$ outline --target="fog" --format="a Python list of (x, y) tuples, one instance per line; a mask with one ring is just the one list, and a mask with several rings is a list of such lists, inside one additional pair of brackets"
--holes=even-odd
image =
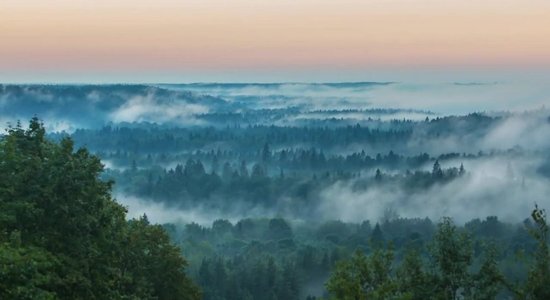
[(538, 81), (512, 81), (508, 82), (420, 83), (395, 82), (391, 83), (321, 84), (293, 83), (267, 84), (203, 85), (199, 84), (179, 85), (167, 85), (166, 88), (191, 90), (201, 93), (219, 96), (230, 101), (244, 101), (250, 97), (256, 97), (257, 101), (253, 104), (257, 108), (278, 108), (291, 106), (304, 107), (308, 109), (363, 108), (367, 107), (386, 108), (411, 108), (436, 112), (443, 115), (456, 114), (463, 114), (482, 111), (501, 111), (505, 110), (516, 111), (539, 108), (550, 103), (549, 93), (550, 89), (548, 84)]
[[(64, 131), (71, 132), (78, 128), (97, 128), (110, 124), (144, 122), (180, 126), (225, 126), (234, 124), (212, 123), (205, 115), (220, 113), (248, 113), (255, 114), (258, 110), (275, 109), (283, 110), (284, 116), (278, 115), (276, 119), (266, 119), (242, 120), (243, 124), (257, 123), (266, 125), (299, 126), (314, 120), (342, 119), (351, 123), (374, 119), (385, 121), (396, 119), (422, 120), (427, 116), (459, 115), (475, 112), (496, 112), (533, 110), (542, 108), (549, 103), (550, 85), (541, 82), (417, 83), (395, 82), (391, 83), (360, 82), (356, 83), (285, 83), (263, 84), (205, 84), (163, 85), (75, 85), (67, 86), (45, 85), (0, 85), (0, 120), (5, 127), (6, 121), (25, 120), (35, 115), (39, 116), (51, 131)], [(367, 109), (391, 109), (396, 110), (379, 113)], [(345, 110), (359, 110), (354, 113)], [(287, 108), (296, 108), (290, 112)], [(321, 116), (318, 111), (325, 111)]]
[(122, 105), (109, 114), (109, 120), (116, 123), (125, 122), (141, 122), (166, 123), (171, 123), (181, 125), (200, 125), (205, 123), (193, 118), (197, 114), (207, 113), (209, 110), (208, 106), (193, 103), (189, 103), (178, 101), (157, 101), (154, 94), (150, 93), (145, 96), (136, 96), (130, 98)]
[[(326, 188), (323, 192), (317, 214), (324, 219), (336, 219), (357, 222), (364, 220), (380, 220), (388, 208), (396, 211), (401, 217), (428, 217), (435, 221), (444, 216), (449, 216), (460, 222), (465, 222), (473, 218), (481, 218), (491, 215), (495, 215), (512, 222), (520, 221), (526, 218), (536, 203), (542, 207), (550, 207), (550, 186), (548, 178), (542, 176), (537, 171), (540, 166), (548, 163), (550, 146), (550, 123), (548, 118), (550, 111), (546, 109), (508, 115), (501, 120), (484, 135), (447, 136), (431, 140), (421, 136), (422, 132), (417, 132), (408, 145), (411, 152), (424, 152), (440, 154), (448, 152), (475, 153), (479, 151), (487, 151), (521, 149), (525, 151), (521, 156), (512, 153), (502, 156), (487, 158), (453, 160), (444, 162), (441, 167), (449, 167), (463, 165), (468, 172), (466, 176), (442, 185), (437, 185), (429, 189), (418, 193), (410, 194), (394, 186), (371, 187), (366, 191), (354, 191), (352, 182), (340, 182)], [(423, 170), (431, 170), (431, 163), (424, 166)]]
[(42, 120), (49, 130), (59, 132), (63, 131), (71, 132), (79, 128), (100, 128), (106, 125), (124, 122), (131, 123), (145, 122), (163, 124), (171, 124), (183, 126), (194, 125), (201, 125), (200, 120), (195, 119), (194, 115), (206, 113), (225, 102), (221, 99), (205, 96), (199, 96), (189, 92), (176, 92), (145, 85), (0, 85), (0, 118), (3, 127), (7, 121), (20, 120), (25, 121), (34, 116), (38, 116)]
[[(196, 223), (209, 226), (216, 219), (226, 219), (234, 222), (245, 218), (282, 216), (293, 221), (305, 222), (329, 220), (336, 220), (359, 223), (366, 220), (377, 222), (383, 220), (389, 209), (400, 217), (411, 218), (429, 218), (436, 221), (445, 216), (451, 217), (458, 223), (463, 223), (475, 218), (483, 218), (494, 215), (505, 221), (519, 222), (528, 217), (535, 204), (544, 207), (550, 207), (550, 190), (549, 179), (541, 176), (536, 171), (541, 162), (539, 159), (512, 159), (508, 157), (483, 159), (448, 161), (441, 167), (450, 167), (462, 164), (468, 170), (465, 176), (444, 184), (435, 185), (426, 190), (411, 192), (393, 184), (369, 187), (365, 190), (355, 188), (355, 181), (342, 180), (321, 190), (313, 211), (297, 211), (288, 206), (285, 199), (279, 199), (277, 207), (269, 209), (259, 206), (253, 206), (241, 201), (233, 202), (230, 208), (222, 209), (202, 206), (182, 208), (175, 206), (127, 195), (121, 193), (116, 196), (118, 201), (129, 208), (129, 217), (135, 217), (145, 214), (154, 222)], [(374, 174), (363, 174), (363, 176), (374, 176)], [(426, 170), (432, 165), (425, 165)]]
[[(394, 82), (389, 83), (355, 82), (349, 83), (318, 83), (226, 84), (208, 83), (161, 85), (51, 85), (0, 85), (0, 121), (5, 128), (20, 121), (24, 129), (29, 119), (36, 116), (44, 123), (48, 138), (54, 141), (70, 136), (76, 149), (84, 147), (100, 158), (105, 168), (99, 178), (113, 182), (112, 197), (127, 209), (127, 220), (145, 216), (152, 224), (162, 224), (172, 243), (178, 245), (188, 264), (186, 271), (203, 289), (205, 299), (262, 298), (290, 299), (291, 291), (299, 300), (313, 296), (328, 297), (325, 284), (339, 263), (358, 250), (370, 255), (377, 246), (391, 245), (395, 266), (399, 265), (408, 249), (415, 249), (423, 259), (429, 257), (438, 223), (445, 217), (451, 217), (459, 232), (466, 232), (472, 240), (472, 263), (466, 268), (476, 273), (486, 256), (485, 241), (494, 238), (499, 252), (498, 263), (509, 282), (523, 281), (529, 268), (518, 263), (516, 252), (531, 255), (535, 241), (529, 235), (529, 218), (535, 207), (550, 210), (550, 117), (548, 85), (512, 82), (418, 83)], [(272, 289), (269, 294), (257, 288), (263, 284)], [(434, 262), (430, 261), (423, 269), (428, 272)], [(153, 240), (161, 238), (156, 232)]]
[[(400, 217), (415, 218), (428, 217), (436, 221), (445, 216), (452, 217), (457, 223), (463, 223), (475, 218), (483, 218), (494, 215), (509, 222), (518, 222), (528, 217), (536, 202), (542, 207), (550, 207), (548, 179), (536, 175), (533, 171), (536, 162), (501, 159), (491, 159), (489, 160), (476, 160), (464, 163), (465, 168), (469, 170), (466, 176), (447, 184), (435, 186), (427, 190), (412, 194), (404, 191), (394, 186), (372, 187), (365, 192), (356, 192), (353, 188), (353, 183), (338, 183), (326, 188), (322, 193), (321, 203), (317, 211), (318, 215), (325, 219), (336, 219), (353, 222), (359, 222), (364, 220), (381, 221), (388, 209), (395, 211)], [(508, 163), (513, 164), (515, 172), (513, 177), (508, 177), (507, 172)]]
[(530, 113), (516, 114), (512, 115), (501, 122), (485, 137), (480, 142), (480, 147), (486, 149), (507, 149), (515, 147), (520, 147), (524, 149), (537, 150), (543, 151), (550, 149), (550, 139), (548, 139), (550, 131), (550, 123), (549, 121), (550, 109), (541, 109)]
[[(308, 212), (296, 210), (295, 199), (279, 198), (270, 208), (241, 201), (222, 206), (199, 205), (182, 208), (140, 195), (125, 192), (121, 186), (117, 188), (117, 199), (129, 207), (130, 217), (146, 213), (155, 222), (192, 222), (208, 224), (220, 217), (234, 221), (248, 217), (280, 216), (300, 221), (337, 219), (345, 221), (380, 220), (389, 208), (403, 217), (428, 217), (434, 219), (450, 216), (461, 222), (477, 217), (496, 215), (515, 222), (526, 217), (535, 203), (548, 208), (550, 190), (547, 176), (538, 171), (549, 165), (550, 135), (549, 85), (534, 82), (410, 83), (395, 82), (383, 83), (359, 82), (353, 83), (197, 84), (151, 85), (58, 86), (36, 85), (32, 86), (2, 85), (0, 89), (0, 122), (2, 127), (37, 116), (43, 121), (48, 132), (63, 132), (71, 134), (80, 129), (87, 129), (87, 140), (75, 142), (108, 153), (103, 159), (107, 169), (117, 171), (120, 180), (136, 185), (130, 175), (132, 161), (145, 162), (144, 156), (156, 157), (173, 155), (153, 163), (151, 158), (137, 169), (145, 174), (151, 169), (155, 176), (163, 176), (158, 170), (171, 170), (199, 151), (222, 151), (232, 158), (221, 160), (237, 168), (246, 159), (249, 168), (258, 161), (250, 154), (259, 152), (265, 143), (270, 143), (272, 150), (317, 148), (327, 155), (344, 155), (364, 151), (372, 157), (392, 151), (398, 155), (411, 156), (428, 153), (432, 160), (415, 170), (429, 171), (438, 156), (453, 153), (471, 156), (442, 162), (442, 167), (457, 167), (462, 163), (468, 172), (465, 176), (412, 193), (392, 184), (370, 186), (366, 189), (354, 189), (356, 181), (374, 176), (375, 169), (354, 170), (350, 166), (317, 172), (356, 172), (362, 174), (359, 179), (337, 180), (314, 191), (318, 197)], [(338, 143), (307, 141), (307, 128), (339, 128), (356, 124), (383, 132), (406, 130), (411, 135), (401, 140), (382, 140), (376, 143), (371, 140), (359, 139)], [(255, 132), (253, 125), (295, 127), (306, 132), (303, 137), (285, 143), (274, 142), (284, 133)], [(228, 130), (218, 137), (212, 132), (184, 132), (178, 145), (181, 149), (167, 150), (157, 145), (160, 136), (171, 142), (178, 136), (167, 128), (202, 129), (211, 127)], [(101, 127), (106, 126), (142, 126), (144, 133), (116, 141), (101, 136)], [(309, 170), (298, 170), (297, 184), (313, 176)], [(268, 176), (277, 176), (284, 167), (275, 165), (268, 171)], [(384, 173), (398, 175), (405, 171), (379, 167)], [(477, 119), (461, 117), (472, 112), (482, 112)], [(231, 128), (239, 128), (240, 135), (232, 136)], [(208, 160), (202, 164), (210, 170), (212, 161)], [(197, 143), (192, 140), (195, 135), (201, 138)], [(515, 176), (508, 175), (511, 167)]]
[(281, 215), (272, 210), (267, 210), (264, 208), (247, 206), (243, 204), (237, 205), (228, 210), (222, 210), (218, 208), (213, 208), (201, 206), (183, 209), (165, 204), (161, 202), (155, 202), (150, 199), (140, 198), (133, 196), (126, 195), (122, 193), (118, 193), (115, 197), (116, 201), (126, 207), (128, 211), (127, 218), (137, 218), (145, 214), (152, 223), (174, 223), (181, 224), (196, 223), (205, 226), (210, 226), (214, 220), (224, 219), (234, 223), (242, 219), (249, 218), (281, 217)]
[[(429, 137), (422, 127), (414, 131), (412, 137), (400, 154), (430, 153), (436, 155), (448, 153), (461, 153), (476, 154), (480, 151), (488, 154), (480, 156), (461, 157), (441, 162), (443, 168), (457, 167), (462, 164), (467, 171), (465, 176), (413, 192), (403, 189), (397, 184), (372, 185), (365, 189), (355, 188), (357, 182), (375, 175), (373, 169), (362, 171), (359, 179), (339, 180), (317, 191), (319, 196), (310, 211), (297, 210), (290, 199), (278, 198), (275, 206), (268, 209), (260, 205), (253, 205), (244, 201), (234, 201), (224, 207), (200, 206), (184, 208), (120, 193), (116, 198), (129, 207), (131, 217), (146, 213), (154, 222), (194, 222), (206, 225), (217, 219), (223, 218), (235, 222), (242, 218), (282, 216), (290, 220), (305, 222), (324, 220), (340, 220), (348, 222), (381, 221), (389, 209), (402, 217), (439, 219), (444, 216), (448, 216), (461, 223), (477, 218), (495, 215), (506, 221), (519, 222), (526, 218), (536, 203), (542, 207), (550, 207), (550, 191), (549, 178), (540, 174), (539, 169), (550, 161), (549, 157), (550, 141), (547, 136), (550, 131), (549, 110), (539, 109), (530, 112), (503, 114), (489, 128), (461, 135), (465, 128), (453, 128), (458, 134)], [(420, 171), (431, 171), (433, 160), (416, 169)], [(387, 174), (399, 175), (399, 171), (382, 169)], [(205, 162), (205, 167), (210, 169), (210, 162)], [(173, 163), (166, 168), (176, 168)], [(238, 167), (238, 160), (233, 166)]]

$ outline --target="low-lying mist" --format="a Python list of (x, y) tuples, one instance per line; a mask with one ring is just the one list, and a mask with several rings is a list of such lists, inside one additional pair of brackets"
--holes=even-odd
[[(420, 218), (427, 217), (435, 221), (445, 216), (452, 217), (457, 223), (463, 223), (475, 218), (483, 218), (487, 216), (497, 216), (503, 220), (511, 222), (520, 222), (527, 217), (535, 204), (544, 207), (550, 207), (550, 187), (548, 178), (540, 175), (536, 170), (542, 163), (540, 158), (510, 157), (494, 157), (465, 160), (447, 161), (441, 167), (450, 167), (463, 164), (467, 171), (465, 175), (448, 182), (433, 185), (426, 189), (420, 189), (412, 192), (393, 182), (383, 183), (357, 189), (356, 184), (364, 177), (374, 176), (374, 174), (363, 174), (359, 179), (341, 180), (323, 188), (318, 193), (319, 197), (313, 200), (312, 209), (306, 211), (293, 209), (289, 199), (278, 199), (276, 206), (268, 209), (260, 205), (255, 206), (245, 201), (235, 201), (223, 208), (204, 205), (183, 208), (119, 193), (116, 198), (129, 208), (129, 215), (133, 217), (145, 214), (154, 222), (196, 223), (207, 225), (218, 219), (225, 219), (235, 222), (243, 218), (280, 217), (299, 222), (319, 222), (334, 220), (359, 223), (363, 221), (379, 222), (389, 217)], [(424, 169), (432, 168), (429, 163)]]
[[(194, 199), (193, 205), (180, 206), (173, 204), (190, 195), (176, 194), (169, 204), (154, 197), (127, 192), (121, 185), (117, 190), (117, 199), (129, 207), (130, 217), (146, 213), (152, 221), (208, 224), (220, 218), (234, 221), (249, 217), (282, 217), (296, 221), (335, 220), (358, 222), (365, 220), (376, 222), (392, 214), (407, 218), (426, 217), (433, 219), (449, 216), (460, 222), (493, 214), (510, 221), (521, 221), (535, 204), (549, 208), (550, 140), (550, 111), (544, 106), (549, 103), (547, 85), (505, 82), (485, 83), (385, 83), (360, 82), (354, 83), (198, 84), (168, 85), (0, 85), (0, 123), (4, 128), (38, 115), (49, 132), (65, 132), (74, 138), (77, 146), (85, 146), (101, 156), (106, 167), (137, 190), (146, 182), (151, 186), (189, 159), (202, 159), (203, 174), (230, 177), (244, 164), (247, 174), (257, 164), (265, 164), (264, 176), (287, 178), (288, 187), (306, 196), (296, 199), (283, 193), (269, 205), (252, 203), (233, 195), (229, 200), (218, 194), (212, 199)], [(406, 172), (429, 171), (439, 157), (443, 168), (465, 166), (466, 175), (411, 191), (396, 183)], [(274, 190), (256, 190), (257, 186), (243, 179), (242, 190), (251, 191), (264, 202), (273, 200)], [(407, 161), (426, 155), (429, 161), (418, 167), (392, 165), (389, 153), (401, 155), (397, 160)], [(399, 178), (372, 184), (376, 168), (385, 176)], [(321, 183), (312, 180), (325, 174), (331, 179)], [(223, 164), (232, 170), (223, 176)], [(307, 190), (313, 184), (320, 184), (314, 191)], [(364, 168), (353, 164), (358, 161), (364, 163)], [(212, 176), (212, 184), (219, 184), (216, 177)], [(213, 186), (205, 185), (206, 193)]]
[[(517, 111), (538, 109), (550, 103), (548, 85), (537, 83), (504, 82), (492, 83), (392, 83), (359, 82), (355, 83), (284, 83), (262, 84), (200, 84), (164, 85), (0, 85), (0, 120), (3, 127), (7, 121), (26, 120), (36, 115), (42, 119), (50, 131), (72, 132), (80, 128), (99, 128), (109, 124), (132, 123), (151, 123), (174, 126), (227, 126), (256, 124), (290, 126), (310, 125), (315, 122), (325, 125), (339, 121), (339, 125), (360, 123), (365, 124), (368, 119), (391, 120), (421, 120), (426, 117), (456, 115), (474, 112)], [(385, 109), (390, 111), (369, 111), (369, 109)]]
[(536, 203), (542, 207), (550, 207), (550, 187), (548, 178), (544, 178), (536, 173), (536, 167), (541, 163), (527, 159), (511, 159), (498, 158), (494, 159), (478, 159), (464, 162), (464, 166), (468, 171), (465, 176), (441, 185), (436, 185), (420, 192), (410, 193), (391, 185), (387, 186), (375, 186), (365, 191), (354, 191), (353, 182), (338, 183), (328, 187), (323, 191), (317, 213), (322, 219), (335, 219), (356, 222), (364, 220), (378, 221), (387, 216), (388, 211), (392, 211), (395, 215), (408, 218), (427, 217), (433, 220), (437, 220), (445, 216), (451, 217), (460, 224), (475, 218), (483, 218), (487, 216), (497, 216), (506, 221), (517, 222), (526, 218)]
[(141, 216), (146, 215), (151, 222), (158, 223), (174, 223), (181, 224), (196, 223), (205, 226), (210, 226), (214, 220), (223, 219), (235, 223), (241, 219), (252, 218), (281, 217), (281, 215), (274, 211), (269, 211), (264, 208), (248, 206), (244, 204), (237, 204), (229, 210), (223, 210), (200, 205), (193, 208), (180, 208), (172, 206), (162, 202), (157, 202), (147, 199), (118, 193), (115, 197), (118, 202), (128, 208), (128, 218), (137, 218)]

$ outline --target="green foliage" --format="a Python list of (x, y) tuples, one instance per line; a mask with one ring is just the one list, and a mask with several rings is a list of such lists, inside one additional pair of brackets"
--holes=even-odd
[[(534, 260), (530, 267), (527, 279), (521, 285), (516, 285), (507, 280), (500, 270), (497, 250), (494, 243), (489, 243), (485, 248), (484, 255), (477, 272), (472, 271), (473, 262), (472, 239), (467, 233), (456, 227), (449, 218), (443, 218), (428, 250), (428, 261), (426, 264), (415, 247), (410, 249), (393, 273), (390, 266), (394, 262), (390, 252), (378, 249), (368, 256), (358, 251), (352, 258), (339, 262), (327, 283), (327, 290), (337, 299), (469, 299), (473, 300), (490, 299), (498, 299), (504, 295), (514, 295), (518, 299), (550, 299), (550, 258), (548, 242), (548, 228), (545, 211), (536, 207), (532, 214), (534, 224), (530, 228), (530, 232), (538, 244), (534, 254)], [(488, 217), (487, 222), (492, 223), (494, 228), (502, 227), (494, 217)], [(472, 220), (465, 227), (475, 227)]]
[(282, 265), (277, 264), (271, 256), (263, 256), (261, 257), (250, 257), (246, 258), (240, 257), (233, 260), (225, 260), (221, 258), (205, 259), (201, 262), (197, 280), (200, 285), (204, 287), (204, 299), (226, 299), (230, 300), (251, 299), (265, 300), (280, 299), (299, 299), (298, 280), (296, 267), (292, 264), (287, 263)]
[(419, 300), (431, 298), (433, 288), (430, 275), (426, 273), (424, 263), (418, 252), (412, 249), (407, 252), (407, 253), (398, 269), (397, 268), (396, 274), (399, 290), (404, 292), (402, 293), (408, 297), (405, 298), (412, 300)]
[(326, 285), (328, 291), (338, 299), (346, 300), (365, 299), (396, 299), (398, 295), (397, 292), (397, 283), (391, 275), (392, 269), (393, 255), (392, 251), (377, 249), (372, 255), (366, 256), (362, 251), (356, 251), (354, 255), (348, 260), (343, 261), (337, 264), (336, 269)]
[(497, 258), (497, 250), (495, 245), (492, 243), (486, 247), (485, 256), (480, 269), (478, 273), (471, 276), (471, 284), (470, 288), (467, 292), (467, 299), (477, 300), (488, 299), (496, 299), (498, 294), (507, 283), (499, 269)]
[(530, 232), (537, 242), (537, 248), (535, 254), (535, 261), (530, 270), (529, 271), (528, 277), (523, 296), (526, 299), (540, 300), (545, 299), (550, 299), (550, 261), (549, 242), (548, 238), (549, 228), (547, 222), (545, 210), (539, 209), (537, 205), (531, 215), (534, 222), (534, 228), (531, 228)]
[[(174, 239), (180, 242), (190, 263), (190, 273), (203, 289), (205, 300), (218, 299), (285, 299), (289, 292), (300, 297), (329, 297), (323, 284), (329, 281), (335, 282), (334, 273), (341, 272), (343, 278), (351, 278), (354, 273), (345, 271), (345, 267), (335, 267), (343, 265), (354, 269), (361, 265), (360, 260), (349, 262), (357, 249), (367, 260), (368, 272), (374, 272), (374, 265), (378, 266), (379, 274), (389, 274), (388, 284), (382, 286), (374, 296), (383, 294), (392, 299), (452, 299), (453, 294), (449, 292), (451, 279), (461, 278), (453, 296), (465, 299), (505, 299), (515, 296), (519, 299), (525, 299), (523, 291), (527, 291), (527, 272), (535, 262), (536, 245), (523, 224), (507, 224), (491, 216), (482, 221), (475, 219), (462, 226), (455, 226), (450, 219), (442, 219), (441, 224), (434, 224), (428, 219), (391, 218), (378, 224), (379, 231), (367, 221), (358, 224), (338, 221), (300, 223), (281, 219), (242, 219), (234, 225), (226, 220), (215, 220), (210, 228), (193, 223), (183, 226), (169, 225)], [(333, 284), (334, 288), (352, 290), (353, 280), (344, 284)], [(287, 276), (289, 284), (282, 286), (284, 270), (292, 269), (292, 276)], [(286, 237), (292, 231), (292, 238), (280, 239), (274, 228), (282, 229)], [(383, 233), (385, 243), (379, 244), (373, 243), (379, 233)], [(217, 270), (223, 270), (223, 280), (213, 280), (212, 274), (218, 274)], [(262, 282), (272, 282), (276, 281), (274, 289), (267, 289)], [(269, 295), (261, 293), (252, 282), (257, 282)], [(381, 259), (389, 252), (394, 257), (393, 261)], [(517, 251), (524, 253), (524, 262), (518, 261)], [(533, 222), (526, 222), (527, 228), (535, 229)], [(392, 245), (392, 251), (384, 250), (385, 244)]]
[(467, 288), (469, 283), (469, 275), (468, 268), (472, 262), (472, 254), (471, 241), (466, 233), (460, 233), (450, 218), (443, 218), (442, 222), (438, 225), (438, 230), (430, 247), (430, 260), (438, 289), (436, 293), (444, 296), (444, 299), (459, 299), (461, 296), (461, 290)]
[(125, 242), (128, 246), (128, 250), (122, 255), (122, 260), (123, 270), (127, 270), (131, 276), (126, 276), (124, 287), (126, 291), (130, 292), (137, 287), (139, 288), (140, 298), (154, 297), (160, 299), (171, 299), (183, 297), (185, 299), (199, 299), (200, 295), (196, 289), (187, 277), (182, 271), (187, 264), (180, 254), (181, 250), (177, 247), (171, 244), (168, 236), (160, 225), (150, 225), (145, 215), (139, 219), (129, 221), (127, 230), (127, 234)]
[(53, 298), (76, 299), (115, 299), (120, 298), (159, 299), (200, 299), (198, 291), (185, 275), (184, 270), (186, 263), (179, 254), (179, 248), (171, 245), (168, 237), (161, 227), (151, 225), (144, 219), (127, 222), (125, 218), (125, 208), (115, 202), (110, 194), (112, 183), (99, 180), (103, 167), (99, 159), (84, 149), (73, 150), (73, 142), (69, 139), (63, 139), (58, 144), (46, 140), (43, 125), (35, 117), (26, 131), (19, 126), (10, 128), (0, 141), (0, 263), (0, 299), (49, 299)]
[(59, 263), (55, 256), (41, 248), (31, 247), (24, 247), (10, 243), (4, 243), (0, 245), (0, 299), (56, 299), (56, 294), (51, 291), (51, 287), (58, 284), (59, 278), (55, 272), (59, 267)]

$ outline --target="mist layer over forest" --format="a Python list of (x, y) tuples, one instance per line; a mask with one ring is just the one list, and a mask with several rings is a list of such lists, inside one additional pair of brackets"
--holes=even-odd
[[(213, 282), (202, 277), (219, 263), (216, 259), (237, 258), (252, 250), (257, 260), (267, 253), (276, 256), (274, 266), (283, 274), (304, 272), (300, 288), (292, 293), (302, 296), (324, 294), (323, 284), (337, 259), (350, 256), (354, 247), (369, 247), (367, 242), (377, 230), (386, 235), (383, 240), (395, 242), (398, 250), (407, 243), (411, 234), (418, 233), (423, 241), (432, 238), (436, 229), (434, 223), (449, 216), (460, 226), (479, 235), (487, 226), (498, 231), (507, 248), (514, 249), (528, 235), (517, 225), (527, 218), (536, 203), (541, 207), (550, 207), (550, 112), (545, 106), (549, 101), (543, 88), (501, 83), (469, 83), (413, 84), (386, 82), (351, 82), (347, 83), (326, 83), (220, 84), (216, 83), (135, 85), (0, 85), (0, 120), (6, 128), (36, 116), (42, 120), (52, 140), (57, 141), (69, 136), (77, 147), (85, 147), (100, 158), (105, 168), (101, 178), (113, 181), (116, 200), (129, 208), (129, 218), (145, 215), (153, 222), (164, 224), (174, 241), (181, 244), (190, 261), (190, 270), (203, 288)], [(526, 271), (510, 262), (507, 275), (524, 278)], [(301, 272), (284, 263), (297, 258), (306, 265)], [(226, 268), (241, 277), (250, 269)], [(319, 276), (310, 276), (316, 270), (322, 270)], [(205, 299), (216, 299), (216, 295), (208, 294)]]
[[(210, 222), (220, 217), (234, 220), (248, 216), (282, 216), (299, 220), (337, 219), (346, 221), (379, 220), (388, 210), (405, 217), (451, 217), (461, 221), (493, 214), (514, 222), (523, 219), (534, 203), (547, 204), (545, 197), (550, 191), (547, 182), (550, 175), (549, 146), (550, 113), (544, 106), (546, 98), (537, 97), (537, 88), (522, 97), (534, 109), (508, 111), (511, 95), (505, 96), (504, 91), (516, 86), (499, 83), (477, 83), (419, 84), (359, 82), (355, 83), (193, 84), (171, 85), (3, 85), (0, 89), (1, 119), (5, 125), (37, 115), (56, 138), (70, 134), (77, 145), (88, 147), (100, 156), (107, 168), (106, 177), (115, 179), (118, 199), (130, 206), (130, 213), (147, 213), (156, 221)], [(460, 106), (478, 109), (466, 114), (456, 114)], [(442, 171), (441, 179), (433, 172), (436, 160)]]

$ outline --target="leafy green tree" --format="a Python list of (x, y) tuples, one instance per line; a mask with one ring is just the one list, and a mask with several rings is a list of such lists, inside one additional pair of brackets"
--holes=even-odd
[(434, 293), (445, 299), (461, 299), (463, 290), (467, 289), (470, 281), (470, 276), (468, 269), (472, 261), (472, 254), (471, 241), (467, 233), (460, 233), (450, 218), (444, 218), (438, 226), (438, 230), (435, 235), (430, 248), (430, 254), (431, 262), (438, 290)]
[(180, 250), (169, 243), (168, 236), (160, 226), (148, 224), (146, 218), (126, 222), (126, 210), (111, 197), (112, 182), (100, 180), (103, 167), (100, 160), (85, 149), (74, 150), (72, 140), (64, 137), (58, 144), (46, 139), (44, 126), (34, 117), (26, 130), (19, 125), (8, 128), (7, 134), (0, 139), (0, 285), (6, 299), (30, 298), (99, 299), (137, 298), (144, 299), (200, 299), (198, 290), (187, 278), (184, 271), (187, 262), (180, 256)]
[(41, 248), (33, 247), (24, 247), (12, 241), (0, 244), (0, 299), (56, 299), (56, 294), (51, 291), (51, 286), (55, 285), (59, 279), (55, 274), (55, 269), (59, 266), (55, 256)]
[(401, 264), (396, 271), (396, 276), (399, 289), (407, 299), (416, 300), (429, 299), (432, 295), (433, 283), (430, 275), (426, 272), (424, 264), (419, 254), (416, 250), (411, 249), (406, 254)]
[(126, 291), (139, 295), (146, 298), (146, 294), (149, 298), (168, 299), (179, 299), (183, 296), (187, 299), (200, 299), (200, 294), (188, 278), (182, 271), (187, 265), (186, 261), (180, 255), (181, 250), (177, 247), (171, 244), (168, 236), (161, 225), (151, 225), (145, 216), (135, 220), (128, 221), (128, 229), (125, 244), (127, 244), (127, 251), (124, 251), (122, 261), (123, 269), (132, 275), (130, 279), (126, 283)]
[(393, 251), (378, 249), (368, 257), (361, 251), (356, 251), (354, 255), (348, 260), (344, 260), (338, 263), (328, 282), (326, 284), (327, 289), (335, 299), (348, 300), (371, 299), (394, 299), (398, 298), (398, 294), (397, 283), (391, 274), (391, 270), (393, 259)]
[(470, 289), (468, 290), (466, 299), (478, 300), (489, 299), (495, 299), (505, 284), (503, 276), (498, 267), (497, 256), (497, 250), (495, 244), (489, 244), (486, 248), (483, 262), (479, 271), (472, 276)]
[(523, 296), (527, 299), (541, 300), (544, 299), (550, 299), (550, 255), (548, 243), (549, 243), (548, 237), (549, 229), (547, 222), (545, 210), (541, 209), (536, 206), (531, 215), (534, 222), (534, 228), (530, 228), (530, 232), (537, 242), (537, 248), (535, 254), (535, 261), (529, 272)]
[(351, 259), (342, 261), (338, 263), (329, 280), (326, 285), (327, 290), (337, 299), (348, 300), (355, 300), (364, 299), (366, 292), (363, 286), (365, 281), (370, 280), (369, 272), (368, 259), (366, 255), (363, 252), (357, 251)]

